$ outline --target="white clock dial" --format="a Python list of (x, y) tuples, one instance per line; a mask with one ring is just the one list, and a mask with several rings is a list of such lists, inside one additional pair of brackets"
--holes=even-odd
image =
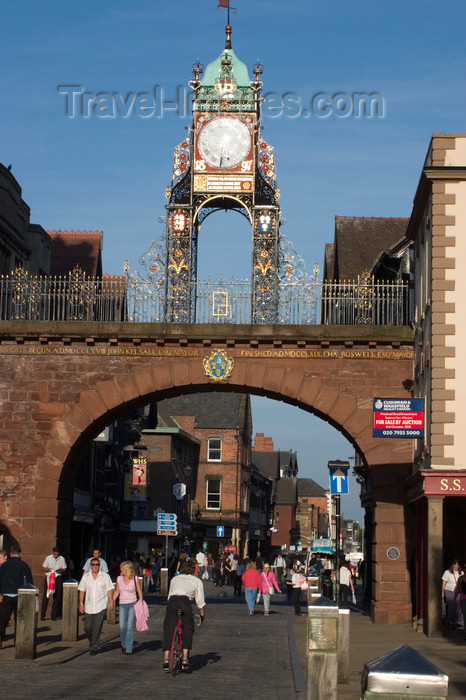
[(249, 153), (251, 148), (251, 134), (246, 124), (237, 118), (229, 117), (219, 117), (209, 120), (201, 129), (198, 138), (198, 149), (201, 156), (211, 167), (222, 169), (232, 169), (241, 163)]

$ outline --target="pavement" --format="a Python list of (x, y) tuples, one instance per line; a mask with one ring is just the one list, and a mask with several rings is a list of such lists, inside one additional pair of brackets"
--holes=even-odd
[[(146, 597), (150, 613), (147, 632), (135, 633), (135, 644), (132, 656), (121, 655), (118, 625), (104, 624), (100, 651), (96, 656), (90, 657), (81, 619), (79, 625), (79, 639), (75, 642), (62, 642), (61, 637), (61, 622), (48, 620), (38, 622), (37, 652), (35, 660), (15, 659), (12, 623), (8, 628), (0, 655), (0, 669), (2, 680), (2, 696), (9, 700), (27, 700), (43, 693), (47, 700), (55, 698), (87, 698), (98, 686), (100, 699), (128, 692), (130, 682), (139, 695), (147, 696), (149, 692), (162, 692), (167, 699), (189, 696), (191, 700), (203, 700), (214, 693), (226, 700), (240, 698), (242, 693), (252, 694), (260, 700), (304, 700), (306, 696), (306, 670), (307, 618), (303, 595), (301, 616), (294, 616), (293, 607), (284, 594), (272, 596), (271, 615), (264, 617), (262, 604), (257, 605), (255, 615), (249, 617), (244, 600), (234, 596), (230, 586), (220, 589), (207, 582), (205, 586), (207, 606), (205, 623), (196, 630), (191, 658), (192, 673), (173, 677), (161, 671), (162, 657), (161, 637), (166, 599), (154, 594)], [(364, 663), (403, 644), (410, 645), (449, 676), (449, 698), (466, 698), (466, 643), (463, 630), (445, 630), (445, 637), (428, 638), (408, 625), (374, 625), (362, 607), (351, 606), (350, 627), (349, 683), (338, 685), (338, 700), (359, 700), (361, 674)]]

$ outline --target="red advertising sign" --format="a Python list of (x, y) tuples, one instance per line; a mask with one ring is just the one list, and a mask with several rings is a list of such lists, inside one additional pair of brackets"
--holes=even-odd
[(146, 478), (147, 460), (144, 458), (133, 458), (132, 482), (133, 486), (140, 486), (146, 484)]
[(374, 400), (374, 414), (373, 437), (418, 438), (424, 436), (424, 399), (384, 399), (378, 398)]
[(228, 554), (232, 553), (234, 555), (238, 554), (237, 553), (237, 549), (236, 545), (229, 544), (224, 546), (224, 552)]

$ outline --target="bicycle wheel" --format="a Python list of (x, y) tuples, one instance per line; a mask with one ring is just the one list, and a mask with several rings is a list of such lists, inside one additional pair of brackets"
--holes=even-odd
[(181, 671), (182, 657), (182, 646), (181, 633), (181, 629), (177, 624), (174, 634), (171, 648), (170, 657), (170, 664), (171, 674), (174, 676)]

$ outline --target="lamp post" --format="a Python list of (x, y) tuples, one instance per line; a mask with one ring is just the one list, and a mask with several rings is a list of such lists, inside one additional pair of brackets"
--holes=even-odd
[(334, 499), (335, 507), (335, 554), (336, 560), (335, 583), (336, 602), (339, 603), (340, 595), (340, 516), (340, 493), (348, 493), (348, 477), (349, 461), (335, 460), (328, 462), (330, 478), (330, 492)]

